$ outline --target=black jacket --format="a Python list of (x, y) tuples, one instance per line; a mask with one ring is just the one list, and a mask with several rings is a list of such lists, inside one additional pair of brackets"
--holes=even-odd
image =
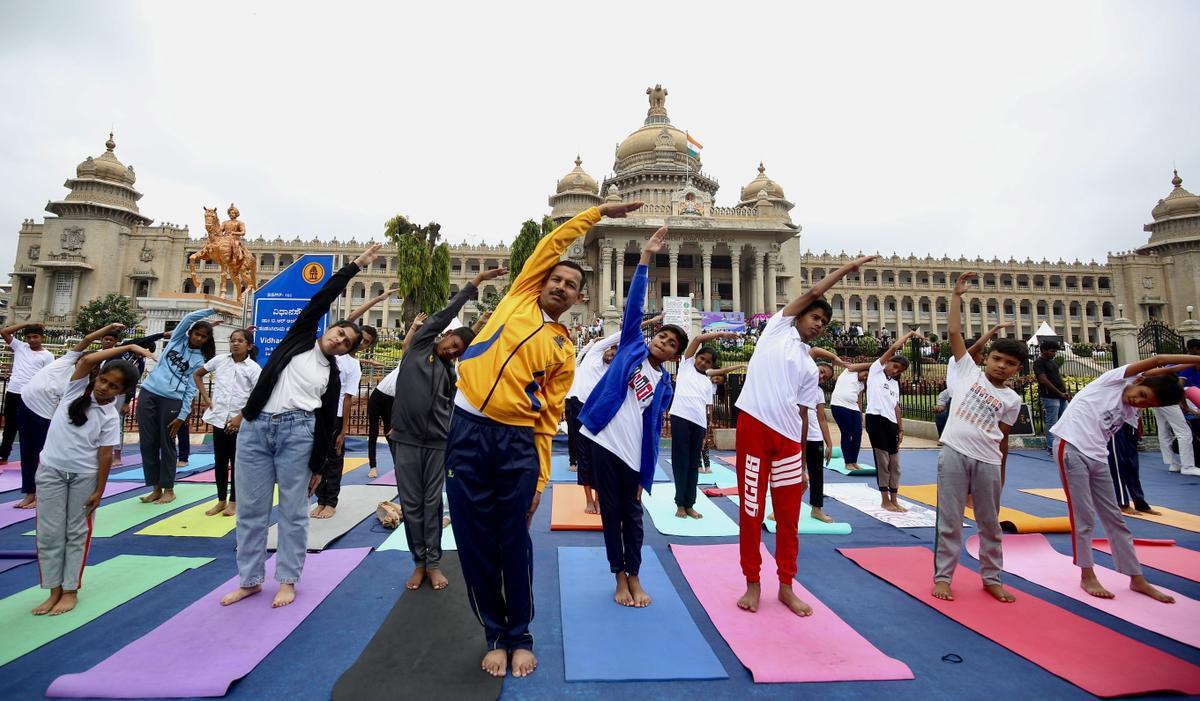
[[(320, 320), (361, 268), (352, 261), (335, 273), (312, 298), (294, 321), (292, 326), (273, 352), (262, 372), (242, 412), (243, 419), (252, 421), (260, 415), (282, 372), (294, 357), (312, 349)], [(321, 407), (315, 412), (316, 422), (309, 467), (312, 472), (321, 473), (337, 419), (336, 408), (341, 395), (338, 368), (334, 358), (327, 356), (329, 360), (329, 376), (327, 388), (323, 394)]]
[(442, 360), (435, 354), (437, 337), (456, 316), (463, 306), (475, 295), (475, 284), (467, 283), (452, 299), (446, 307), (430, 317), (416, 333), (401, 360), (392, 409), (391, 430), (388, 435), (389, 440), (400, 443), (441, 450), (445, 450), (456, 380), (453, 364)]

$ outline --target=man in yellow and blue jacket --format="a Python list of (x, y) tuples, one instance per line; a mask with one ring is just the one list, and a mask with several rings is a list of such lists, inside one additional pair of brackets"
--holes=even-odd
[(533, 617), (532, 546), (528, 526), (550, 474), (551, 445), (574, 374), (575, 354), (568, 329), (557, 320), (577, 301), (583, 286), (583, 271), (577, 264), (559, 259), (570, 244), (606, 216), (620, 218), (643, 205), (636, 203), (609, 203), (582, 212), (541, 240), (484, 328), (459, 360), (457, 392), (446, 448), (446, 487), (459, 555), (470, 604), (484, 627), (488, 649), (482, 668), (495, 676), (505, 676), (511, 655), (514, 676), (526, 676), (537, 667), (528, 626)]

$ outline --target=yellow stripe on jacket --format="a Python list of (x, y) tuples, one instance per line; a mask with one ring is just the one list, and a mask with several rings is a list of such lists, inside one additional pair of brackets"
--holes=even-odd
[(457, 387), (467, 400), (487, 417), (501, 424), (534, 427), (540, 470), (538, 492), (542, 491), (549, 480), (551, 442), (557, 430), (567, 392), (573, 379), (575, 367), (575, 351), (566, 327), (557, 322), (547, 320), (537, 300), (545, 278), (558, 263), (568, 246), (602, 219), (598, 208), (590, 208), (566, 222), (540, 241), (488, 322), (459, 361)]

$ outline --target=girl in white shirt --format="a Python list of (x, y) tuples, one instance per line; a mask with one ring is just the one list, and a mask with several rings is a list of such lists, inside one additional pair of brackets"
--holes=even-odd
[[(245, 329), (237, 329), (231, 333), (229, 340), (230, 353), (215, 357), (196, 370), (194, 378), (204, 412), (203, 420), (213, 427), (214, 466), (218, 500), (205, 514), (209, 516), (221, 514), (232, 517), (236, 512), (236, 496), (233, 480), (233, 472), (236, 456), (237, 434), (242, 421), (241, 410), (245, 405), (262, 369), (255, 360), (257, 353), (252, 344), (251, 332)], [(215, 375), (213, 394), (209, 397), (202, 377), (211, 373)]]
[(74, 609), (81, 582), (94, 511), (99, 505), (111, 465), (113, 447), (118, 444), (120, 417), (113, 401), (138, 382), (139, 373), (132, 364), (124, 361), (112, 361), (93, 379), (90, 372), (104, 359), (99, 352), (79, 360), (52, 419), (36, 477), (38, 498), (36, 539), (42, 588), (51, 590), (50, 597), (31, 611), (36, 615), (59, 615)]
[(677, 506), (676, 517), (700, 519), (702, 515), (694, 509), (703, 444), (710, 425), (712, 401), (715, 388), (708, 376), (709, 370), (716, 364), (717, 356), (714, 348), (702, 347), (707, 341), (722, 338), (734, 338), (738, 334), (731, 332), (713, 332), (700, 334), (691, 340), (678, 367), (674, 397), (669, 412), (671, 432), (671, 464), (676, 489), (675, 500)]

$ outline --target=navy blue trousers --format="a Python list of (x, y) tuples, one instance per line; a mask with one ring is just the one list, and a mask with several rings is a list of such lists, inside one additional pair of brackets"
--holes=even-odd
[(1140, 462), (1137, 450), (1138, 444), (1137, 429), (1127, 424), (1123, 424), (1110, 441), (1108, 460), (1118, 504), (1123, 507), (1127, 506), (1132, 502), (1135, 509), (1140, 510), (1149, 509), (1140, 481)]
[(597, 443), (593, 441), (592, 467), (594, 471), (607, 558), (612, 573), (624, 572), (629, 576), (639, 575), (641, 560), (641, 550), (644, 537), (643, 518), (643, 506), (638, 497), (641, 473), (628, 467), (621, 459)]

